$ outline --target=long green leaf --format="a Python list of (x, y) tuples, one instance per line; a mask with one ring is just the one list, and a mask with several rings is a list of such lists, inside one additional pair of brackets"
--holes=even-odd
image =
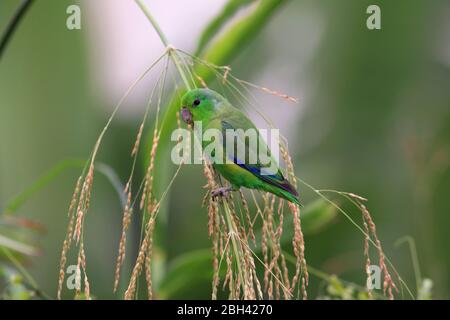
[(0, 248), (3, 247), (28, 256), (33, 256), (37, 255), (38, 251), (37, 249), (29, 245), (22, 243), (10, 238), (4, 236), (0, 234)]
[(219, 15), (218, 15), (210, 22), (201, 35), (195, 55), (200, 56), (204, 51), (207, 46), (211, 41), (218, 33), (224, 26), (239, 10), (253, 2), (256, 0), (230, 0), (223, 8)]
[[(25, 204), (32, 196), (45, 187), (68, 169), (77, 168), (82, 168), (85, 164), (85, 160), (77, 159), (68, 159), (60, 162), (53, 167), (34, 182), (30, 186), (26, 188), (11, 200), (10, 200), (2, 214), (9, 215), (15, 214), (21, 206)], [(123, 206), (126, 201), (124, 198), (123, 191), (124, 188), (117, 175), (111, 167), (103, 163), (98, 163), (96, 170), (104, 175), (114, 188), (120, 199)]]
[(160, 299), (169, 299), (180, 293), (183, 289), (192, 287), (199, 282), (211, 282), (213, 274), (212, 269), (212, 261), (211, 250), (206, 249), (202, 250), (198, 250), (187, 253), (180, 256), (171, 263), (169, 270), (165, 275), (157, 291), (158, 297)]

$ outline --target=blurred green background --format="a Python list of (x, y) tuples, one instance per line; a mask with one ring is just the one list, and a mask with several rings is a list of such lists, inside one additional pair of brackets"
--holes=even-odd
[[(415, 241), (423, 277), (432, 279), (434, 298), (449, 298), (450, 286), (450, 169), (450, 2), (443, 0), (368, 1), (364, 0), (297, 0), (283, 2), (259, 33), (241, 45), (233, 60), (227, 62), (239, 78), (282, 91), (299, 98), (299, 105), (286, 105), (271, 97), (261, 103), (275, 124), (287, 136), (298, 175), (317, 188), (350, 191), (366, 197), (386, 252), (413, 291), (416, 287), (411, 257), (406, 246), (395, 246), (396, 240), (411, 235)], [(61, 161), (69, 159), (86, 159), (114, 104), (129, 85), (163, 50), (154, 33), (132, 1), (103, 1), (37, 0), (21, 24), (0, 62), (0, 208), (4, 209), (8, 201)], [(24, 263), (43, 291), (55, 297), (60, 252), (67, 225), (66, 212), (80, 168), (72, 167), (28, 200), (16, 215), (37, 221), (45, 227), (45, 233), (34, 232), (27, 240), (40, 249), (38, 255), (25, 259)], [(114, 298), (112, 291), (114, 268), (122, 221), (120, 200), (108, 180), (98, 173), (95, 182), (92, 207), (87, 218), (85, 241), (92, 294), (100, 298)], [(170, 194), (167, 207), (167, 229), (161, 235), (165, 257), (170, 265), (179, 256), (198, 249), (209, 249), (206, 210), (200, 207), (205, 180), (201, 168), (187, 166), (181, 173)], [(364, 285), (363, 236), (339, 214), (327, 228), (306, 236), (306, 257), (311, 266), (349, 281)], [(195, 51), (201, 29), (216, 15), (227, 1), (220, 1), (209, 11), (208, 1), (175, 1), (147, 1), (150, 8), (157, 7), (154, 14), (175, 45), (191, 52)], [(129, 154), (145, 105), (145, 95), (152, 86), (146, 83), (123, 108), (105, 139), (98, 159), (112, 168), (123, 182), (127, 179), (131, 163)], [(204, 270), (196, 281), (170, 295), (174, 298), (210, 298), (211, 270)], [(71, 3), (80, 5), (82, 12), (82, 30), (69, 31), (66, 27), (66, 9)], [(382, 30), (369, 31), (366, 26), (366, 9), (371, 3), (381, 6)], [(1, 0), (0, 5), (0, 30), (4, 29), (19, 0)], [(323, 280), (312, 277), (309, 296), (316, 297), (323, 293)], [(135, 218), (131, 241), (137, 244), (139, 225)], [(349, 209), (356, 221), (362, 222), (357, 211)], [(303, 199), (307, 203), (314, 200), (313, 195), (306, 193)], [(233, 19), (245, 19), (245, 10)], [(142, 23), (133, 23), (133, 13)], [(0, 225), (3, 231), (8, 232), (8, 226)], [(0, 264), (8, 264), (3, 256)], [(66, 298), (74, 296), (66, 291)]]

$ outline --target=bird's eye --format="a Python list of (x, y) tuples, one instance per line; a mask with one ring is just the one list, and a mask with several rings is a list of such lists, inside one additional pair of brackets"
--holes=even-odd
[(199, 105), (200, 104), (200, 100), (199, 99), (195, 99), (197, 100), (194, 100), (193, 105), (193, 107), (195, 107)]

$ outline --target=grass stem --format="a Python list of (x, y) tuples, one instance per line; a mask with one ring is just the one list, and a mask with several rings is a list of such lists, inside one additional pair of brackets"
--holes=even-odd
[(169, 42), (166, 36), (146, 5), (144, 4), (143, 0), (134, 0), (143, 12), (151, 24), (158, 35), (161, 41), (166, 48), (169, 56), (171, 58), (185, 85), (188, 90), (191, 90), (192, 88), (189, 82), (181, 65), (177, 52), (173, 46)]
[(0, 39), (0, 60), (14, 32), (17, 28), (20, 22), (30, 7), (34, 0), (23, 0), (22, 2), (15, 12), (11, 20), (7, 26), (4, 33), (2, 35)]

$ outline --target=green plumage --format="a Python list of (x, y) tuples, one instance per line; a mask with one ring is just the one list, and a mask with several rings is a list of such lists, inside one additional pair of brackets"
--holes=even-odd
[[(207, 89), (195, 89), (186, 93), (182, 99), (182, 104), (183, 108), (182, 113), (183, 118), (186, 122), (201, 121), (203, 132), (209, 129), (218, 129), (222, 134), (222, 149), (215, 150), (214, 157), (224, 159), (223, 164), (214, 163), (213, 166), (216, 171), (231, 183), (232, 187), (237, 190), (241, 187), (260, 190), (269, 192), (288, 200), (299, 205), (298, 195), (295, 189), (284, 177), (276, 162), (271, 155), (269, 149), (255, 126), (241, 111), (234, 107), (222, 96), (213, 90)], [(234, 152), (228, 152), (226, 137), (227, 130), (234, 132), (244, 132), (250, 129), (254, 129), (256, 133), (257, 144), (253, 144), (243, 135), (235, 135), (236, 140), (229, 141), (228, 146), (240, 143), (245, 146), (245, 159), (239, 159), (235, 156), (239, 154), (235, 148)], [(276, 166), (274, 170), (267, 174), (266, 166), (261, 164), (259, 156), (262, 152), (267, 155)], [(204, 149), (210, 142), (202, 140)], [(253, 158), (258, 161), (248, 161)], [(225, 162), (228, 158), (229, 162)]]

